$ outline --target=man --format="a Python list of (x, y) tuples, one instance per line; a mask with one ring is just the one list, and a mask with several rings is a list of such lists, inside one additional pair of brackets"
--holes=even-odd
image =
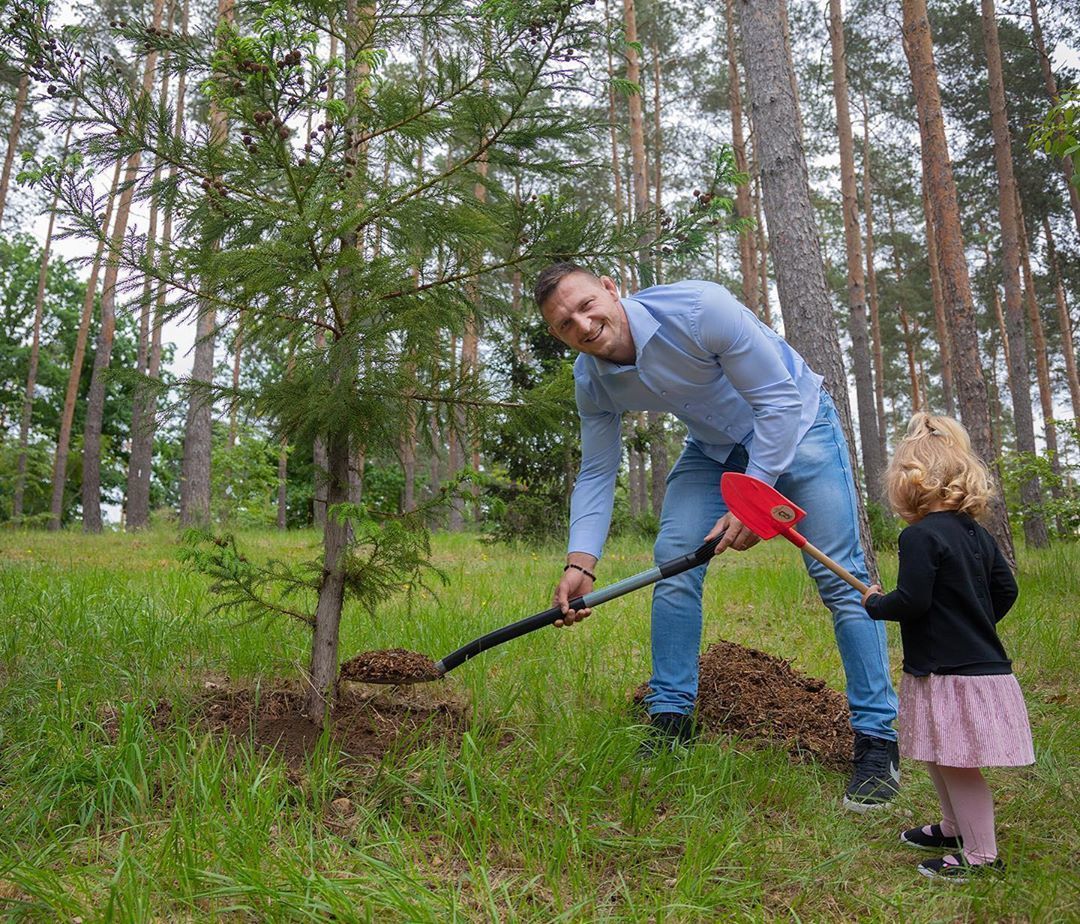
[[(844, 436), (832, 399), (821, 387), (822, 380), (793, 348), (715, 283), (696, 281), (653, 287), (621, 300), (614, 281), (565, 262), (545, 268), (536, 281), (533, 295), (554, 337), (579, 352), (574, 368), (577, 406), (581, 422), (582, 462), (571, 500), (569, 551), (554, 601), (565, 613), (558, 625), (569, 625), (590, 615), (588, 610), (570, 611), (569, 601), (590, 592), (610, 523), (616, 477), (621, 461), (620, 419), (623, 411), (656, 410), (675, 414), (690, 431), (684, 450), (669, 476), (654, 554), (657, 562), (681, 555), (726, 530), (716, 552), (748, 550), (759, 539), (727, 511), (718, 487), (724, 471), (742, 471), (775, 486), (808, 512), (799, 529), (813, 543), (864, 581), (869, 582), (859, 538), (856, 494)], [(896, 698), (890, 681), (884, 628), (867, 616), (857, 591), (807, 556), (803, 558), (833, 619), (855, 734), (855, 769), (844, 798), (845, 806), (857, 812), (888, 804), (899, 790), (899, 760), (895, 730)], [(686, 743), (691, 739), (702, 624), (702, 592), (706, 565), (655, 584), (652, 606), (652, 676), (647, 701), (653, 734), (660, 744)]]

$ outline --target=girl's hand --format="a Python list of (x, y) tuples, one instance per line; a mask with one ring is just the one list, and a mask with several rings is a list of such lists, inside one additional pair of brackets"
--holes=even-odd
[(883, 594), (882, 587), (878, 584), (872, 584), (862, 596), (862, 603), (865, 608), (867, 602), (870, 597)]

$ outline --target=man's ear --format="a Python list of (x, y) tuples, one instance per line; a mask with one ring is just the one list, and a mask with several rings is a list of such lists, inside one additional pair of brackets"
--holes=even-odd
[(616, 298), (620, 297), (618, 286), (611, 277), (604, 275), (599, 278), (600, 283), (610, 294)]

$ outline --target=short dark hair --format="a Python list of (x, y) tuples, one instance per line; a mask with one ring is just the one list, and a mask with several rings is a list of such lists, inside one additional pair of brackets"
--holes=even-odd
[(552, 264), (541, 271), (536, 280), (533, 290), (533, 297), (537, 306), (542, 310), (545, 303), (564, 278), (576, 272), (582, 272), (589, 275), (593, 275), (589, 270), (571, 262), (565, 261)]

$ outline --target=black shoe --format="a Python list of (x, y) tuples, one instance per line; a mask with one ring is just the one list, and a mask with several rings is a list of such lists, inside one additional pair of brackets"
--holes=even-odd
[(900, 781), (898, 743), (892, 741), (856, 732), (854, 748), (854, 771), (845, 793), (844, 808), (861, 813), (890, 804), (898, 793)]
[(919, 849), (934, 850), (945, 850), (952, 849), (957, 850), (962, 847), (963, 842), (961, 836), (945, 836), (939, 824), (929, 825), (930, 831), (929, 835), (924, 831), (924, 827), (914, 828), (900, 833), (900, 840), (904, 845)]
[[(964, 883), (976, 877), (1003, 875), (1006, 865), (999, 859), (984, 864), (970, 864), (961, 851), (951, 857), (924, 861), (918, 865), (917, 869), (920, 874), (928, 878), (944, 880), (957, 883)], [(947, 859), (957, 862), (946, 862)]]
[(690, 746), (696, 734), (694, 715), (669, 712), (661, 712), (651, 716), (649, 735), (639, 749), (638, 753), (640, 758), (651, 758), (660, 753), (673, 751)]

